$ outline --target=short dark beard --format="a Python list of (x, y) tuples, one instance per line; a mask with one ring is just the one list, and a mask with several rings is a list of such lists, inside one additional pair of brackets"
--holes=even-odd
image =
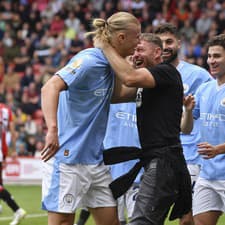
[(178, 51), (175, 52), (175, 53), (171, 55), (171, 57), (166, 60), (163, 61), (166, 63), (172, 63), (178, 56)]

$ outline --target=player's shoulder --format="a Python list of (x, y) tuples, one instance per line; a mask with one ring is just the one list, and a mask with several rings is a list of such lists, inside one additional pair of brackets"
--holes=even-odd
[(208, 81), (213, 79), (209, 72), (204, 68), (198, 65), (194, 64), (184, 61), (180, 61), (179, 65), (178, 66), (178, 70), (181, 71), (183, 72), (181, 73), (186, 73), (187, 75), (191, 75), (194, 79), (201, 80), (204, 82)]
[(85, 49), (81, 51), (76, 55), (75, 54), (74, 58), (82, 57), (91, 58), (93, 61), (93, 59), (106, 60), (106, 59), (101, 49), (97, 48), (89, 48)]
[(103, 50), (101, 50), (97, 48), (88, 48), (81, 51), (77, 54), (71, 58), (71, 60), (67, 63), (69, 64), (73, 64), (75, 63), (82, 64), (88, 67), (89, 66), (91, 66), (101, 64), (108, 64), (108, 62), (105, 57), (102, 51)]
[(204, 68), (198, 65), (190, 63), (185, 61), (181, 61), (180, 64), (186, 69), (190, 70), (192, 72), (200, 72), (204, 73), (208, 75), (210, 75), (208, 71)]
[(210, 80), (201, 84), (198, 89), (204, 91), (215, 86), (216, 84), (216, 80), (214, 79), (212, 80)]

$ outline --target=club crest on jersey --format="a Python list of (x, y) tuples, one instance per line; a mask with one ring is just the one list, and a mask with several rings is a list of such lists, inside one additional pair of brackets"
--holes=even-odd
[(223, 98), (220, 103), (221, 105), (221, 106), (225, 107), (225, 98)]
[(187, 84), (183, 84), (184, 95), (185, 94), (189, 91), (189, 85)]

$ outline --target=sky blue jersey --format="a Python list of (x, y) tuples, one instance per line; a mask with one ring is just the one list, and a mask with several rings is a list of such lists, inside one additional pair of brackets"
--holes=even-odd
[(94, 48), (90, 48), (80, 52), (71, 59), (66, 66), (59, 70), (56, 74), (62, 78), (67, 85), (67, 90), (61, 92), (59, 97), (58, 112), (58, 131), (60, 148), (54, 157), (61, 162), (68, 164), (100, 164), (103, 160), (102, 154), (103, 148), (103, 141), (107, 124), (107, 120), (110, 103), (110, 99), (112, 94), (114, 78), (114, 74), (108, 62), (100, 49)]
[[(198, 87), (203, 83), (213, 79), (211, 75), (210, 75), (208, 71), (198, 66), (181, 60), (176, 69), (180, 72), (183, 84), (184, 90), (184, 95), (192, 94), (194, 95)], [(196, 150), (197, 150), (196, 144), (198, 143), (200, 139), (199, 124), (199, 120), (195, 120), (192, 132), (188, 135), (181, 133), (180, 137), (183, 148), (185, 158), (187, 162), (187, 163), (194, 164), (200, 164), (200, 159), (199, 155)]]
[[(195, 96), (196, 100), (196, 105), (193, 111), (194, 118), (200, 118), (200, 122), (201, 142), (207, 142), (213, 145), (216, 145), (225, 143), (225, 84), (218, 86), (217, 82), (218, 81), (214, 80), (201, 85), (197, 91)], [(200, 177), (211, 180), (225, 180), (225, 154), (221, 154), (211, 159), (202, 159), (202, 164), (200, 173)]]
[[(136, 103), (121, 103), (119, 104), (111, 104), (110, 109), (107, 127), (106, 135), (104, 141), (104, 145), (105, 149), (114, 147), (129, 146), (140, 147), (138, 131), (137, 126), (136, 107)], [(113, 180), (129, 171), (135, 164), (138, 161), (134, 160), (119, 163), (111, 166), (111, 171)], [(140, 182), (140, 177), (142, 173), (141, 171), (135, 180), (136, 183)]]

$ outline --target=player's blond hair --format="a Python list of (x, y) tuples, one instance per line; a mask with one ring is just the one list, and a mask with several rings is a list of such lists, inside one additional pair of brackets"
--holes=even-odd
[(86, 33), (86, 36), (92, 35), (94, 39), (95, 38), (98, 38), (104, 41), (106, 41), (110, 42), (112, 35), (114, 32), (126, 30), (132, 27), (132, 25), (137, 24), (135, 25), (140, 25), (140, 23), (136, 17), (129, 13), (125, 12), (118, 12), (109, 17), (107, 20), (101, 18), (97, 18), (93, 20), (92, 25), (94, 29), (95, 30)]

